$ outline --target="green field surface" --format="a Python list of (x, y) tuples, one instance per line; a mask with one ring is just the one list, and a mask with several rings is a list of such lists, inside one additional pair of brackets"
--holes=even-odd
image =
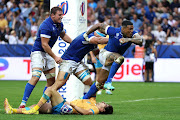
[[(110, 104), (114, 107), (114, 113), (111, 115), (59, 115), (45, 114), (33, 115), (11, 114), (5, 114), (4, 105), (4, 98), (8, 98), (9, 102), (14, 108), (18, 107), (21, 101), (27, 81), (4, 81), (0, 80), (0, 120), (180, 120), (180, 83), (153, 83), (131, 82), (113, 82), (113, 86), (115, 87), (115, 91), (113, 91), (113, 95), (107, 95), (104, 90), (102, 94), (97, 96), (97, 102), (104, 101)], [(46, 83), (46, 82), (40, 80), (31, 95), (27, 105), (36, 104), (39, 100), (42, 95), (42, 92)]]

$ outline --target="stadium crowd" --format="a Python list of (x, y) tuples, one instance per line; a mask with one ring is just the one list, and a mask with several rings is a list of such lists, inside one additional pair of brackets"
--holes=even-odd
[[(100, 20), (105, 20), (105, 23), (110, 25), (114, 27), (120, 27), (124, 19), (131, 20), (134, 26), (134, 30), (138, 31), (141, 36), (145, 39), (147, 39), (149, 35), (153, 37), (157, 45), (164, 44), (172, 45), (173, 44), (180, 44), (180, 2), (177, 0), (88, 0), (87, 13), (88, 24), (88, 28), (95, 24)], [(36, 38), (36, 34), (39, 26), (43, 20), (49, 16), (49, 6), (50, 0), (0, 0), (0, 44), (28, 44), (33, 45)]]

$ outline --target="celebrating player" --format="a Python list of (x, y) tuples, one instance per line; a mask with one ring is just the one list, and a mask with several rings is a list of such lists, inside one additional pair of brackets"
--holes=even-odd
[(31, 60), (32, 72), (32, 76), (30, 80), (28, 82), (25, 87), (24, 95), (23, 96), (22, 101), (19, 107), (22, 108), (24, 108), (28, 99), (29, 99), (30, 95), (41, 76), (42, 72), (45, 74), (47, 81), (46, 87), (44, 88), (44, 92), (46, 88), (52, 85), (55, 81), (55, 61), (58, 65), (62, 61), (61, 57), (57, 57), (52, 51), (51, 49), (55, 43), (59, 35), (65, 41), (69, 43), (71, 43), (72, 40), (71, 39), (65, 32), (63, 28), (63, 23), (61, 23), (61, 19), (63, 18), (63, 12), (61, 8), (57, 7), (53, 7), (51, 10), (51, 12), (50, 17), (49, 17), (45, 20), (43, 22), (40, 26), (37, 35), (37, 37), (33, 46), (31, 53)]
[(87, 36), (94, 31), (98, 29), (103, 33), (108, 34), (109, 36), (109, 41), (107, 45), (106, 45), (104, 49), (101, 49), (99, 56), (99, 59), (103, 66), (100, 72), (99, 78), (97, 80), (91, 87), (88, 93), (83, 96), (83, 99), (87, 99), (91, 97), (93, 95), (100, 89), (101, 89), (104, 83), (107, 79), (112, 79), (116, 72), (122, 64), (124, 61), (124, 57), (122, 56), (132, 43), (139, 44), (137, 45), (142, 45), (142, 40), (140, 36), (137, 32), (133, 31), (133, 23), (128, 20), (126, 20), (122, 22), (122, 26), (119, 28), (115, 28), (107, 25), (103, 23), (99, 23), (90, 28), (87, 32), (83, 35), (87, 42), (89, 40)]

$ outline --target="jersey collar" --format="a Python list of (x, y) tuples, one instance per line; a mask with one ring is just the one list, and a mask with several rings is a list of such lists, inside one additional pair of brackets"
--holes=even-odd
[(50, 18), (48, 18), (51, 23), (55, 26), (57, 27), (55, 28), (60, 28), (61, 27), (61, 23), (54, 23), (50, 16), (48, 17)]

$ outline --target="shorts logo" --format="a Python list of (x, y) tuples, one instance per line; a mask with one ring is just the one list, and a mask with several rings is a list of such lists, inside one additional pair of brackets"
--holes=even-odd
[[(8, 61), (2, 58), (0, 58), (0, 71), (3, 71), (7, 69), (9, 65)], [(0, 79), (5, 77), (5, 75), (0, 75)]]
[(61, 2), (61, 4), (56, 5), (61, 8), (63, 11), (63, 15), (65, 15), (68, 11), (68, 1), (64, 2)]
[(85, 2), (82, 2), (80, 7), (81, 15), (83, 16), (85, 12)]

